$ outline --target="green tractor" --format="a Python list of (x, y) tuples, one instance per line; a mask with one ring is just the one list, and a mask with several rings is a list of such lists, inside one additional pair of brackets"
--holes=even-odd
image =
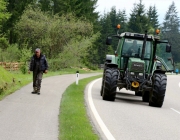
[[(162, 107), (164, 101), (166, 89), (167, 81), (167, 77), (165, 73), (174, 71), (174, 64), (171, 52), (171, 46), (167, 40), (160, 40), (159, 35), (148, 35), (146, 30), (145, 34), (133, 33), (127, 32), (115, 35), (109, 36), (107, 37), (106, 42), (107, 45), (111, 45), (112, 41), (112, 37), (118, 38), (118, 42), (117, 49), (114, 55), (106, 55), (106, 57), (103, 76), (101, 89), (100, 93), (103, 100), (114, 101), (116, 96), (116, 90), (118, 86), (119, 90), (124, 89), (134, 91), (136, 96), (142, 96), (143, 102), (149, 102), (149, 106)], [(160, 32), (157, 30), (157, 34)]]

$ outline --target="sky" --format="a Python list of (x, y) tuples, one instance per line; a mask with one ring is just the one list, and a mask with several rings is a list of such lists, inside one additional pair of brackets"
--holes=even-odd
[[(104, 11), (107, 12), (109, 12), (113, 6), (115, 6), (117, 10), (121, 10), (125, 9), (126, 11), (127, 16), (129, 17), (129, 15), (134, 6), (134, 3), (139, 3), (139, 0), (98, 0), (97, 5), (96, 11), (100, 12), (101, 15), (103, 15)], [(150, 9), (149, 8), (149, 6), (156, 6), (159, 17), (159, 19), (160, 25), (164, 20), (165, 15), (169, 8), (169, 7), (172, 3), (174, 1), (179, 18), (180, 16), (180, 0), (142, 0), (142, 4), (145, 5), (146, 10)]]

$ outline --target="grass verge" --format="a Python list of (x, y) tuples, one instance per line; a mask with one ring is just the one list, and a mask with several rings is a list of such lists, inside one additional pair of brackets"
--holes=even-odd
[[(24, 86), (31, 82), (32, 82), (32, 73), (30, 74), (23, 74), (19, 71), (10, 72), (5, 70), (4, 68), (0, 67), (0, 100), (1, 100), (8, 95), (14, 92)], [(76, 73), (77, 70), (81, 73), (87, 73), (100, 72), (100, 70), (96, 71), (92, 71), (90, 72), (83, 70), (78, 69), (70, 68), (72, 69), (68, 68), (70, 69), (63, 69), (59, 71), (54, 72), (50, 71), (46, 74), (43, 75), (44, 78), (47, 77), (66, 74), (71, 74)]]
[(89, 121), (86, 111), (86, 109), (84, 101), (84, 91), (87, 84), (93, 80), (94, 80), (103, 76), (101, 75), (97, 76), (96, 76), (84, 79), (79, 81), (79, 85), (78, 86), (74, 83), (68, 87), (64, 93), (61, 101), (60, 110), (59, 122), (60, 130), (59, 139), (62, 140), (97, 140), (99, 139), (98, 135), (94, 132), (92, 127)]

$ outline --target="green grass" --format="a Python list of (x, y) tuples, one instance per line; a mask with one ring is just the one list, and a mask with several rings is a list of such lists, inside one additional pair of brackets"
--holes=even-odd
[[(23, 74), (19, 71), (10, 72), (5, 70), (1, 67), (0, 68), (0, 100), (1, 100), (8, 95), (14, 92), (24, 86), (31, 82), (32, 82), (32, 73), (30, 74)], [(47, 77), (66, 74), (71, 74), (76, 73), (77, 70), (81, 72), (79, 73), (90, 73), (90, 72), (83, 70), (77, 69), (71, 68), (73, 69), (63, 69), (59, 71), (55, 72), (50, 71), (46, 74), (43, 75), (44, 78)], [(99, 71), (90, 71), (93, 72), (101, 72), (101, 70), (97, 70)]]
[[(4, 90), (0, 92), (0, 100), (1, 100), (8, 95), (19, 89), (25, 85), (31, 82), (32, 80), (32, 79), (31, 75), (24, 75), (17, 72), (18, 73), (11, 73), (6, 71), (5, 73), (1, 73), (0, 72), (0, 77), (6, 77), (6, 80), (5, 78), (1, 78), (4, 79), (0, 81), (1, 88)], [(0, 71), (1, 72), (1, 69)]]
[(85, 103), (84, 98), (84, 94), (85, 86), (91, 81), (100, 77), (102, 77), (102, 75), (98, 76), (96, 76), (84, 79), (79, 81), (79, 85), (77, 85), (74, 83), (68, 87), (64, 93), (61, 101), (60, 110), (59, 122), (60, 130), (59, 139), (62, 140), (97, 140), (99, 139), (98, 135), (94, 132), (92, 127), (89, 121), (86, 111)]

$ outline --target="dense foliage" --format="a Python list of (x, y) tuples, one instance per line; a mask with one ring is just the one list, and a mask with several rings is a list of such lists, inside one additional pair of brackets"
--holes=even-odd
[(109, 53), (113, 54), (117, 46), (117, 41), (114, 39), (112, 46), (106, 46), (105, 41), (106, 37), (111, 34), (117, 34), (116, 25), (120, 23), (121, 27), (120, 32), (133, 32), (144, 33), (146, 29), (150, 34), (154, 34), (155, 28), (162, 28), (161, 37), (169, 40), (173, 47), (173, 53), (175, 62), (179, 63), (180, 59), (179, 52), (180, 54), (180, 47), (178, 41), (180, 38), (180, 22), (174, 1), (169, 7), (165, 15), (164, 21), (161, 25), (158, 20), (158, 14), (156, 6), (149, 6), (148, 10), (146, 10), (142, 0), (137, 3), (135, 3), (128, 16), (125, 9), (116, 10), (116, 7), (112, 7), (110, 12), (105, 13), (101, 15), (95, 11), (97, 0), (21, 0), (17, 1), (7, 0), (0, 0), (0, 61), (13, 61), (26, 62), (31, 54), (32, 55), (35, 48), (41, 48), (42, 52), (47, 56), (52, 70), (58, 70), (62, 68), (76, 66), (80, 67), (83, 66), (93, 67), (104, 62), (105, 55)]

